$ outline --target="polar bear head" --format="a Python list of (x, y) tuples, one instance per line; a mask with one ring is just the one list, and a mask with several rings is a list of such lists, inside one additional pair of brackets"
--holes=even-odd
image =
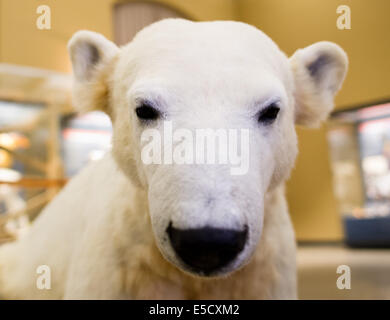
[(163, 256), (182, 270), (200, 276), (218, 276), (225, 275), (241, 267), (249, 260), (262, 234), (265, 196), (288, 177), (297, 154), (297, 140), (294, 125), (316, 126), (326, 118), (332, 107), (335, 93), (340, 89), (347, 70), (347, 56), (340, 47), (330, 42), (319, 42), (297, 51), (288, 59), (272, 40), (259, 30), (244, 23), (224, 21), (210, 22), (193, 22), (181, 19), (168, 19), (153, 24), (144, 29), (126, 46), (119, 48), (101, 35), (87, 31), (78, 31), (68, 44), (74, 72), (74, 103), (81, 111), (102, 110), (110, 116), (113, 124), (113, 154), (119, 166), (132, 182), (147, 191), (150, 216), (156, 242)]

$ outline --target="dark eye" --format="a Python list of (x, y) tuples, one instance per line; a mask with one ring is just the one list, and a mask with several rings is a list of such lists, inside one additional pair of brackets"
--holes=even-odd
[(266, 125), (271, 124), (275, 121), (280, 110), (279, 105), (278, 107), (277, 103), (272, 103), (261, 111), (259, 115), (258, 120), (259, 122)]
[(160, 115), (159, 111), (153, 107), (148, 103), (147, 102), (143, 102), (140, 106), (135, 109), (138, 118), (142, 120), (156, 120)]

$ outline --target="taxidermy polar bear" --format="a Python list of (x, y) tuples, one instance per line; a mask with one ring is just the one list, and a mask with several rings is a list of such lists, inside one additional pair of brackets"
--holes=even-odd
[[(270, 38), (257, 29), (244, 23), (223, 21), (211, 22), (193, 22), (181, 19), (167, 19), (149, 26), (143, 30), (126, 46), (119, 48), (101, 35), (87, 31), (78, 31), (68, 43), (75, 77), (74, 104), (81, 111), (102, 110), (110, 116), (113, 124), (113, 150), (100, 161), (92, 163), (68, 183), (56, 198), (46, 207), (34, 223), (28, 235), (18, 241), (0, 247), (0, 296), (6, 298), (135, 299), (236, 299), (293, 299), (297, 297), (296, 281), (295, 238), (286, 203), (283, 184), (292, 169), (297, 152), (295, 125), (315, 126), (325, 119), (332, 108), (334, 95), (340, 89), (347, 70), (347, 56), (340, 47), (330, 42), (320, 42), (299, 50), (289, 59)], [(152, 128), (163, 135), (164, 121), (171, 121), (174, 128), (185, 128), (191, 131), (202, 128), (245, 129), (249, 131), (249, 168), (248, 173), (233, 175), (226, 164), (178, 163), (145, 164), (141, 156), (145, 141), (141, 138), (144, 131)], [(41, 266), (50, 267), (50, 289), (39, 289), (38, 281)]]

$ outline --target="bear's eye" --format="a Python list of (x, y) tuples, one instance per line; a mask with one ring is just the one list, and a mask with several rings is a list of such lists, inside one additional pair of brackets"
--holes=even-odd
[(272, 124), (276, 119), (280, 110), (280, 109), (277, 103), (275, 102), (273, 103), (272, 103), (262, 110), (261, 110), (259, 115), (258, 118), (258, 122), (263, 123), (261, 124), (267, 125)]
[(154, 120), (158, 119), (160, 115), (159, 111), (152, 106), (151, 105), (150, 103), (146, 102), (142, 102), (140, 106), (138, 106), (135, 110), (138, 118), (142, 120)]

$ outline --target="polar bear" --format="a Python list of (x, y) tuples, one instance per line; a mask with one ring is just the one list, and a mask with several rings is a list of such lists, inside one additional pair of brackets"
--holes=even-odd
[[(348, 61), (345, 52), (333, 42), (319, 42), (296, 51), (289, 59), (269, 37), (256, 28), (244, 23), (228, 21), (194, 22), (181, 19), (167, 19), (153, 24), (140, 31), (130, 43), (120, 48), (99, 34), (80, 30), (71, 39), (68, 46), (74, 73), (74, 104), (80, 111), (101, 110), (109, 115), (113, 124), (113, 150), (101, 160), (90, 164), (71, 180), (35, 221), (28, 235), (17, 241), (0, 247), (0, 296), (7, 299), (292, 299), (297, 298), (296, 277), (295, 238), (284, 194), (284, 182), (288, 177), (297, 154), (295, 124), (314, 127), (326, 118), (332, 108), (334, 95), (340, 88), (346, 74)], [(152, 129), (163, 134), (163, 124), (169, 120), (175, 128), (185, 128), (190, 131), (203, 128), (247, 129), (249, 133), (249, 170), (245, 174), (233, 175), (226, 164), (178, 163), (145, 164), (141, 156), (144, 146), (142, 137), (145, 130)], [(43, 290), (37, 283), (41, 270), (51, 271)]]

